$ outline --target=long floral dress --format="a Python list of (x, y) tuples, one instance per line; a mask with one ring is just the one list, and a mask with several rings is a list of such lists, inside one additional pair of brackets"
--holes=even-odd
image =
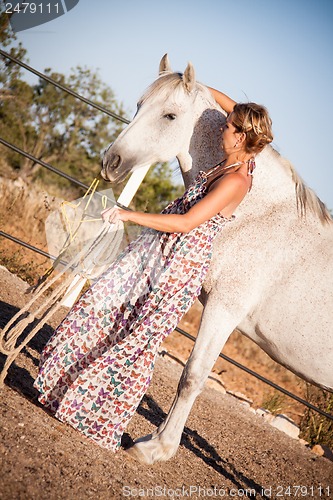
[[(40, 371), (34, 385), (40, 393), (39, 400), (60, 420), (66, 422), (103, 447), (115, 451), (119, 448), (122, 435), (151, 381), (156, 356), (161, 342), (172, 332), (199, 294), (210, 264), (213, 240), (222, 227), (231, 220), (217, 215), (187, 233), (165, 233), (149, 229), (143, 231), (140, 236), (123, 251), (110, 267), (73, 307), (46, 345), (41, 356)], [(163, 213), (184, 213), (206, 194), (207, 174), (200, 172), (193, 183), (182, 196), (167, 206)]]

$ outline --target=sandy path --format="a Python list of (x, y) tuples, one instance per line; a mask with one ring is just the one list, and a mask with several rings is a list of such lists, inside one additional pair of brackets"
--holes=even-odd
[[(132, 461), (123, 450), (114, 455), (102, 449), (82, 436), (76, 431), (52, 418), (38, 405), (32, 384), (37, 372), (39, 352), (52, 330), (48, 325), (20, 356), (10, 372), (5, 386), (0, 392), (0, 499), (17, 499), (116, 499), (126, 497), (157, 497), (228, 498), (245, 496), (245, 489), (249, 498), (333, 498), (333, 463), (315, 455), (298, 442), (273, 428), (232, 397), (208, 388), (198, 398), (188, 420), (177, 456), (167, 462), (148, 467)], [(161, 422), (172, 401), (182, 367), (161, 356), (157, 363), (152, 385), (128, 428), (129, 435), (134, 439), (150, 432)], [(23, 282), (0, 268), (1, 290), (0, 294), (1, 328), (13, 313), (15, 306), (20, 307), (25, 301)], [(54, 327), (63, 311), (52, 321)]]

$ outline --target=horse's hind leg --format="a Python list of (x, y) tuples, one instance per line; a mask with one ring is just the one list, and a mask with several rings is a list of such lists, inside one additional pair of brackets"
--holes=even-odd
[(184, 426), (192, 406), (197, 396), (201, 391), (208, 376), (220, 352), (229, 336), (238, 323), (226, 313), (216, 316), (216, 307), (209, 306), (209, 301), (204, 311), (198, 336), (191, 354), (185, 366), (178, 386), (177, 393), (168, 415), (165, 420), (154, 433), (138, 439), (132, 447), (127, 450), (130, 455), (143, 463), (150, 464), (160, 461), (164, 461), (170, 458), (176, 453), (181, 437)]

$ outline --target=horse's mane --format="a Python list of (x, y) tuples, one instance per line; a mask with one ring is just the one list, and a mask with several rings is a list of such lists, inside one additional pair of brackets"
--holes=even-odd
[[(184, 90), (183, 81), (183, 74), (178, 72), (172, 73), (164, 72), (147, 88), (143, 95), (138, 102), (138, 106), (142, 105), (148, 100), (152, 98), (157, 95), (160, 97), (166, 97), (171, 94), (179, 89)], [(206, 86), (196, 81), (196, 89), (204, 93), (207, 99), (213, 104), (215, 101), (211, 94), (208, 90)]]
[(308, 209), (317, 216), (323, 224), (326, 223), (333, 223), (332, 217), (329, 211), (325, 205), (315, 193), (312, 189), (307, 186), (304, 182), (291, 163), (280, 155), (275, 149), (271, 147), (273, 153), (280, 161), (286, 170), (291, 172), (293, 182), (295, 183), (295, 189), (297, 208), (301, 217), (305, 217)]
[(149, 99), (153, 98), (157, 94), (162, 96), (168, 94), (176, 89), (181, 86), (183, 82), (181, 73), (162, 73), (158, 79), (156, 80), (148, 87), (143, 95), (138, 102), (138, 106), (142, 105)]

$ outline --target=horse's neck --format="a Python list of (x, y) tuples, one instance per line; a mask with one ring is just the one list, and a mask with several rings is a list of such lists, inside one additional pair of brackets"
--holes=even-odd
[(237, 209), (236, 214), (250, 216), (254, 214), (258, 215), (261, 213), (265, 216), (275, 210), (282, 209), (282, 206), (287, 207), (290, 217), (293, 213), (297, 218), (297, 210), (295, 192), (295, 185), (292, 179), (291, 171), (284, 167), (282, 160), (276, 153), (271, 146), (267, 146), (256, 158), (256, 167), (253, 174), (253, 179), (252, 188)]
[[(267, 146), (264, 151), (257, 156), (256, 161), (256, 169), (254, 170), (252, 188), (239, 206), (236, 211), (237, 216), (249, 216), (262, 213), (265, 217), (283, 205), (288, 206), (289, 214), (293, 213), (297, 218), (297, 211), (295, 193), (295, 185), (292, 179), (291, 171), (285, 168), (280, 157), (276, 153), (271, 146)], [(207, 170), (218, 163), (222, 158), (220, 141), (221, 133), (220, 129), (221, 125), (221, 118), (218, 117), (214, 120), (215, 128), (205, 122), (205, 120), (199, 120), (197, 128), (198, 135), (202, 130), (205, 136), (191, 141), (193, 148), (191, 152), (193, 163), (191, 171), (183, 174), (184, 182), (186, 187), (192, 183), (199, 170)], [(207, 115), (211, 113), (213, 110), (207, 110)], [(207, 130), (210, 130), (210, 134), (207, 134)]]
[(225, 121), (225, 116), (221, 109), (210, 95), (209, 90), (204, 94), (199, 93), (196, 99), (194, 118), (194, 125), (193, 132), (189, 146), (189, 153), (192, 160), (192, 165), (189, 171), (184, 171), (181, 166), (182, 161), (180, 156), (179, 160), (185, 185), (187, 187), (191, 184), (200, 170), (206, 171), (211, 168), (222, 160), (221, 139), (221, 128)]
[[(264, 150), (256, 159), (257, 167), (254, 172), (253, 186), (250, 192), (245, 198), (237, 210), (238, 215), (249, 215), (260, 212), (264, 214), (271, 212), (273, 206), (278, 206), (282, 203), (290, 205), (290, 210), (296, 210), (295, 187), (290, 171), (283, 166), (281, 159), (271, 147), (267, 146)], [(221, 128), (225, 121), (225, 116), (214, 100), (210, 99), (210, 95), (204, 92), (202, 95), (198, 95), (195, 106), (194, 127), (188, 151), (184, 152), (184, 158), (190, 154), (192, 161), (192, 165), (189, 171), (182, 170), (182, 174), (186, 188), (192, 183), (200, 170), (205, 171), (219, 163), (223, 157), (221, 146)], [(180, 167), (182, 168), (180, 156)]]

